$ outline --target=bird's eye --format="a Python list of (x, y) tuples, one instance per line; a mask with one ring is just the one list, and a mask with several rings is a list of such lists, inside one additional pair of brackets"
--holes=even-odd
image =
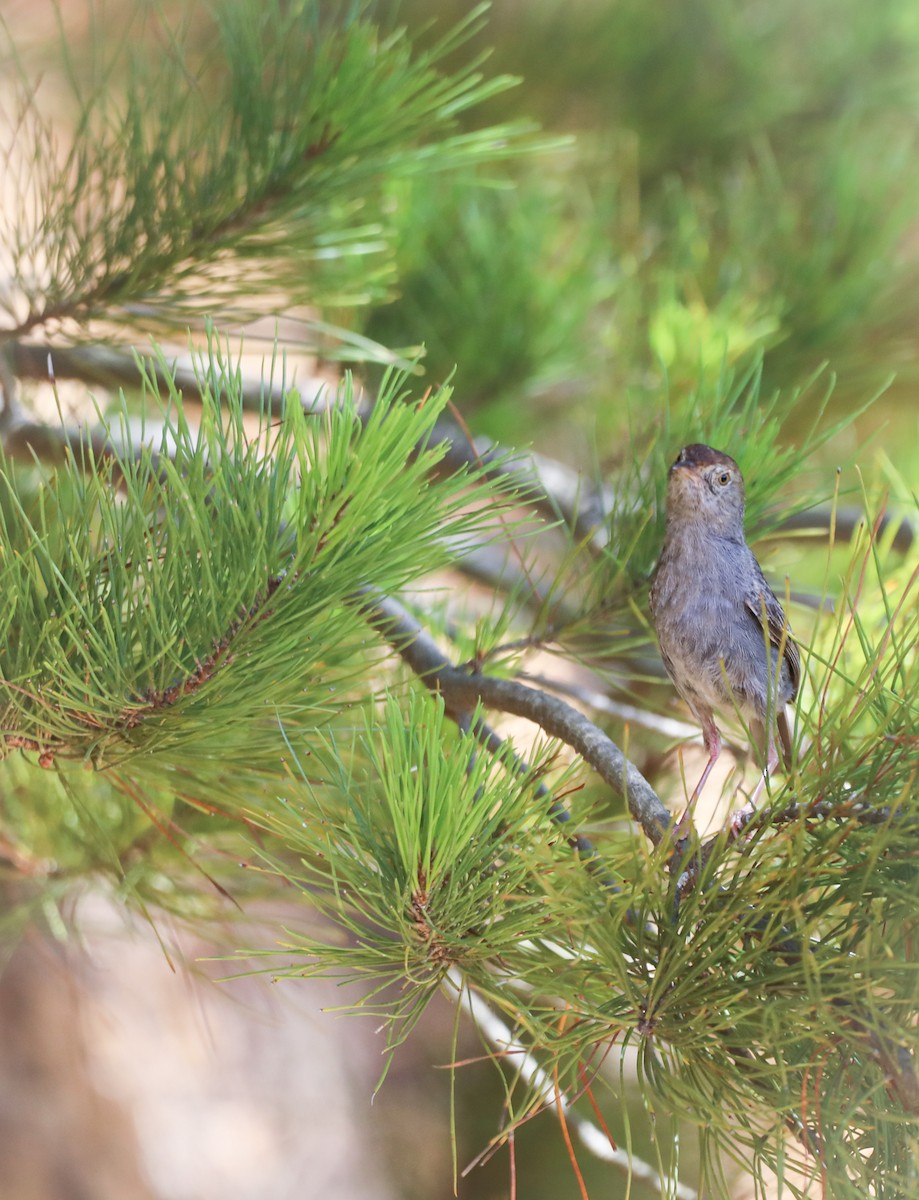
[(732, 476), (730, 471), (725, 470), (719, 473), (716, 477), (717, 483), (722, 486), (726, 486), (731, 482)]

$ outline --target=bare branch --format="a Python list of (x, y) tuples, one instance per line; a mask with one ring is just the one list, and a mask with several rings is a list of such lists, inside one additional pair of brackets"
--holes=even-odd
[(679, 740), (683, 743), (702, 745), (703, 739), (697, 727), (681, 721), (659, 715), (636, 706), (613, 700), (607, 694), (590, 688), (532, 673), (521, 672), (520, 678), (540, 687), (572, 698), (605, 715), (646, 728), (667, 738)]
[(2, 404), (0, 408), (0, 435), (3, 435), (16, 424), (19, 418), (18, 381), (15, 371), (11, 363), (7, 348), (0, 343), (0, 400)]
[[(809, 531), (823, 537), (833, 526), (837, 538), (844, 541), (851, 540), (859, 526), (867, 521), (864, 511), (856, 506), (847, 506), (837, 509), (835, 515), (829, 506), (818, 506), (811, 509), (789, 515), (782, 520), (778, 528), (778, 533)], [(893, 548), (905, 554), (912, 547), (915, 535), (909, 520), (904, 516), (893, 516), (885, 511), (881, 516), (877, 528), (877, 536), (882, 536), (889, 528), (892, 523), (897, 522), (896, 532), (893, 539)]]
[[(142, 380), (135, 356), (105, 344), (51, 346), (24, 342), (12, 342), (8, 348), (12, 369), (17, 377), (35, 380), (76, 379), (91, 385), (108, 388), (138, 387)], [(148, 375), (166, 392), (172, 383), (188, 398), (201, 398), (201, 386), (189, 354), (180, 354), (168, 370), (160, 363), (146, 364)], [(243, 373), (240, 396), (243, 407), (251, 410), (266, 406), (281, 408), (292, 385), (290, 378), (267, 381), (260, 376)], [(314, 411), (324, 409), (336, 392), (326, 379), (297, 380), (296, 386), (305, 411)]]

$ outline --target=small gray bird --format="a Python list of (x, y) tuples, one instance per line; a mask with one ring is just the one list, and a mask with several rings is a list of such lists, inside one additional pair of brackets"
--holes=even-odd
[(702, 726), (704, 745), (710, 757), (686, 808), (689, 815), (722, 749), (721, 738), (713, 716), (716, 709), (739, 712), (765, 765), (765, 773), (751, 800), (752, 804), (779, 762), (775, 733), (777, 727), (787, 766), (791, 752), (791, 740), (785, 706), (797, 696), (800, 677), (800, 656), (784, 614), (744, 536), (744, 482), (734, 459), (704, 444), (684, 446), (668, 474), (666, 538), (650, 591), (651, 612), (664, 664), (676, 688)]

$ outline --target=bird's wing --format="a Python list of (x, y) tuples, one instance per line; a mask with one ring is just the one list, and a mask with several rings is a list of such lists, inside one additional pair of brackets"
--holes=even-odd
[(801, 666), (799, 649), (791, 634), (790, 628), (781, 605), (756, 563), (756, 582), (753, 589), (745, 597), (746, 606), (751, 611), (759, 626), (763, 628), (763, 614), (765, 609), (766, 625), (770, 641), (783, 655), (793, 687), (792, 700), (796, 696), (800, 681)]

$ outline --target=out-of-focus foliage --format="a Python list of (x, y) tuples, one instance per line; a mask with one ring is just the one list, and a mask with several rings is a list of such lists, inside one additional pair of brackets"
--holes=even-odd
[[(908, 235), (919, 206), (915, 119), (919, 104), (919, 22), (908, 0), (799, 6), (783, 1), (767, 8), (750, 0), (625, 1), (495, 0), (479, 42), (494, 49), (491, 64), (522, 75), (522, 85), (488, 102), (496, 116), (535, 112), (551, 130), (576, 133), (576, 144), (543, 170), (507, 173), (521, 213), (556, 213), (551, 232), (544, 217), (530, 222), (530, 239), (522, 239), (504, 204), (470, 192), (443, 204), (433, 224), (429, 192), (402, 192), (394, 198), (405, 232), (396, 285), (400, 298), (374, 315), (368, 327), (399, 344), (427, 342), (433, 379), (459, 363), (458, 393), (483, 409), (482, 422), (492, 432), (490, 400), (519, 392), (518, 429), (582, 456), (586, 439), (599, 435), (600, 452), (623, 433), (621, 396), (651, 397), (664, 383), (680, 389), (764, 351), (766, 383), (788, 385), (829, 359), (841, 377), (836, 402), (850, 402), (879, 384), (894, 365), (913, 379), (918, 357), (904, 309), (913, 309), (919, 266)], [(421, 21), (430, 7), (404, 0), (398, 10)], [(498, 422), (501, 435), (518, 441), (509, 412)], [(444, 0), (437, 13), (456, 16), (464, 6)]]
[(400, 302), (375, 309), (366, 331), (388, 347), (400, 347), (400, 338), (413, 329), (424, 335), (424, 372), (433, 379), (445, 379), (461, 362), (464, 409), (478, 408), (490, 434), (504, 441), (515, 437), (521, 413), (550, 403), (558, 385), (579, 394), (588, 389), (605, 357), (601, 336), (592, 350), (588, 342), (616, 288), (617, 271), (596, 219), (594, 203), (585, 189), (578, 189), (566, 171), (551, 174), (543, 169), (491, 187), (486, 178), (426, 177), (395, 193), (394, 209), (399, 223)]
[(507, 157), (520, 142), (521, 125), (460, 129), (460, 116), (512, 82), (505, 77), (484, 78), (469, 59), (453, 74), (442, 63), (477, 27), (477, 13), (468, 14), (426, 51), (416, 47), (404, 27), (382, 29), (370, 16), (368, 3), (269, 0), (261, 6), (233, 0), (214, 7), (189, 5), (186, 29), (169, 27), (140, 9), (119, 39), (111, 32), (74, 48), (63, 38), (50, 62), (52, 85), (64, 91), (71, 128), (48, 116), (54, 105), (35, 78), (40, 68), (21, 59), (12, 34), (0, 30), (0, 54), (9, 65), (7, 85), (0, 97), (0, 159), (12, 196), (0, 219), (0, 344), (32, 335), (83, 337), (92, 319), (103, 319), (109, 339), (118, 328), (128, 336), (155, 323), (173, 332), (207, 316), (216, 295), (236, 320), (302, 305), (362, 304), (385, 295), (394, 274), (383, 187), (416, 175)]

